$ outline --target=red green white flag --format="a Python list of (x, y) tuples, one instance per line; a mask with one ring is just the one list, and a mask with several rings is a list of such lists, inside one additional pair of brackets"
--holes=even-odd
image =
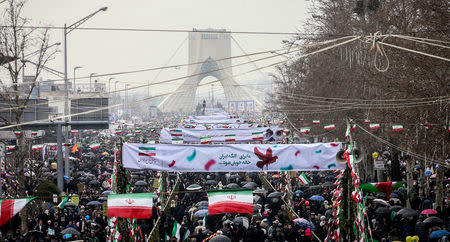
[(380, 128), (380, 124), (376, 123), (370, 123), (369, 125), (369, 129), (372, 130), (374, 130)]
[(100, 147), (100, 143), (91, 143), (93, 144), (89, 144), (89, 147), (92, 149), (96, 149)]
[(360, 188), (365, 191), (369, 192), (380, 193), (386, 193), (386, 196), (389, 198), (392, 191), (397, 189), (403, 186), (405, 184), (402, 182), (380, 182), (378, 183), (374, 183), (360, 184)]
[(156, 156), (155, 150), (156, 152), (156, 147), (138, 147), (139, 152), (138, 155), (139, 156)]
[(263, 140), (264, 136), (263, 138), (263, 132), (256, 132), (252, 133), (252, 139), (255, 140)]
[(335, 125), (333, 124), (328, 125), (324, 126), (324, 129), (327, 131), (335, 129)]
[(174, 129), (172, 129), (170, 130), (171, 136), (180, 137), (182, 136), (182, 130)]
[(209, 191), (207, 192), (209, 205), (208, 208), (209, 215), (219, 214), (220, 213), (244, 213), (253, 214), (253, 192), (249, 188), (244, 190), (227, 190)]
[(34, 197), (30, 197), (32, 198), (11, 199), (4, 199), (0, 200), (0, 226), (4, 225), (7, 222), (14, 216), (22, 210), (28, 203), (34, 199), (36, 198)]
[(298, 178), (297, 180), (302, 184), (306, 184), (305, 185), (310, 183), (309, 179), (307, 178), (305, 173), (303, 171)]
[(142, 131), (142, 129), (140, 128), (136, 128), (135, 131), (136, 134), (140, 134)]
[(445, 127), (445, 129), (448, 131), (446, 132), (450, 132), (450, 124), (446, 124)]
[(172, 144), (183, 144), (183, 139), (177, 138), (173, 138), (172, 140)]
[(42, 144), (34, 144), (36, 145), (32, 145), (32, 150), (38, 151), (36, 150), (42, 150), (44, 145)]
[(20, 130), (14, 130), (14, 132), (13, 130), (14, 134), (18, 136), (18, 135), (22, 135), (22, 131)]
[(108, 195), (107, 205), (107, 209), (108, 217), (119, 217), (137, 219), (148, 219), (152, 216), (153, 198), (153, 193), (132, 193), (128, 194), (112, 194)]
[(235, 134), (231, 134), (229, 135), (225, 135), (225, 142), (232, 142), (236, 141), (236, 136)]
[(309, 134), (310, 130), (310, 127), (304, 127), (300, 129), (300, 133), (303, 134)]
[(97, 130), (95, 130), (91, 132), (93, 133), (91, 134), (95, 135), (99, 133)]
[(71, 131), (72, 134), (76, 134), (80, 132), (77, 130), (71, 130)]
[(320, 124), (320, 120), (313, 120), (312, 123), (315, 124)]
[(120, 129), (116, 129), (115, 131), (115, 135), (116, 133), (117, 135), (122, 133), (122, 130)]
[(402, 131), (404, 129), (403, 126), (404, 125), (397, 124), (393, 124), (392, 127), (393, 131)]
[(32, 130), (31, 133), (31, 135), (36, 136), (38, 133), (38, 131), (36, 130)]
[(207, 136), (208, 137), (200, 137), (200, 140), (201, 144), (210, 144), (211, 142), (211, 137)]

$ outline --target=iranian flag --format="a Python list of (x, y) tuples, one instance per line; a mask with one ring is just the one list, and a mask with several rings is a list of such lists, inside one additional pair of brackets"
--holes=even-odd
[(303, 134), (309, 134), (311, 128), (309, 127), (304, 127), (300, 129), (300, 133)]
[(200, 137), (200, 140), (201, 144), (210, 144), (211, 142), (211, 137), (207, 136), (208, 137)]
[(115, 132), (115, 134), (119, 135), (120, 133), (121, 135), (122, 131), (121, 129), (116, 129)]
[(149, 219), (152, 215), (153, 197), (153, 193), (135, 193), (131, 194), (112, 194), (108, 195), (107, 205), (107, 209), (108, 217), (119, 217), (137, 219)]
[(31, 133), (31, 135), (36, 136), (38, 133), (38, 131), (36, 130), (32, 130)]
[(136, 134), (140, 134), (142, 131), (142, 129), (140, 128), (136, 128), (135, 131)]
[(302, 184), (309, 184), (310, 182), (308, 178), (307, 178), (305, 173), (303, 171), (298, 178), (297, 180)]
[(56, 131), (55, 130), (51, 130), (51, 134), (56, 134)]
[(8, 152), (9, 151), (13, 150), (17, 147), (15, 145), (7, 145), (6, 147)]
[(313, 124), (320, 124), (320, 120), (313, 120)]
[(44, 145), (42, 144), (34, 144), (36, 145), (32, 145), (32, 150), (39, 151), (37, 150), (42, 150)]
[(288, 135), (290, 131), (289, 129), (284, 129), (283, 131), (283, 135)]
[(333, 124), (328, 125), (324, 126), (324, 128), (327, 132), (328, 131), (335, 129), (335, 125)]
[(71, 130), (71, 131), (72, 134), (76, 134), (80, 132), (77, 130)]
[(256, 132), (252, 133), (252, 136), (253, 140), (263, 140), (263, 132)]
[(397, 124), (393, 124), (392, 127), (393, 131), (402, 131), (404, 129), (403, 126), (404, 125)]
[(225, 135), (225, 142), (232, 142), (236, 141), (236, 136), (235, 134), (231, 134), (229, 135)]
[(370, 130), (374, 130), (380, 128), (381, 127), (380, 124), (376, 123), (371, 123), (370, 125), (369, 123), (369, 128)]
[(100, 143), (91, 143), (93, 144), (89, 144), (89, 146), (92, 150), (95, 149), (99, 148), (101, 146)]
[(172, 144), (183, 144), (183, 139), (175, 138), (173, 139), (172, 140)]
[(93, 131), (92, 132), (93, 135), (97, 135), (99, 132), (95, 130)]
[(66, 197), (59, 203), (57, 207), (59, 207), (57, 208), (61, 210), (64, 209), (65, 205), (69, 199), (69, 196)]
[(450, 132), (450, 124), (446, 124), (445, 127), (445, 129), (448, 131), (446, 132)]
[(172, 129), (170, 130), (171, 136), (180, 137), (182, 136), (182, 130), (174, 129)]
[(212, 215), (222, 213), (244, 213), (253, 214), (253, 192), (249, 188), (244, 190), (231, 190), (209, 191), (207, 192), (209, 205), (208, 208), (209, 215)]
[(156, 156), (155, 150), (156, 152), (156, 147), (138, 147), (139, 152), (138, 155), (141, 156)]
[(14, 132), (13, 130), (14, 134), (18, 136), (18, 135), (22, 135), (22, 131), (20, 130), (14, 130)]
[(397, 189), (403, 186), (405, 184), (402, 182), (390, 182), (392, 181), (388, 182), (370, 183), (364, 184), (360, 184), (360, 188), (365, 191), (369, 192), (380, 193), (385, 193), (388, 198), (389, 198), (392, 191)]
[(4, 199), (0, 200), (0, 226), (4, 225), (7, 222), (14, 216), (18, 213), (31, 201), (36, 197), (30, 197), (32, 198), (14, 199)]

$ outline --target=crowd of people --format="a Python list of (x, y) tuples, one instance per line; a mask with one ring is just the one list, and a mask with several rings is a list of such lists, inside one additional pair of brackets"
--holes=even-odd
[[(173, 173), (168, 175), (166, 190), (154, 197), (153, 216), (149, 219), (137, 220), (138, 240), (143, 241), (151, 234), (150, 241), (202, 241), (212, 236), (211, 242), (216, 237), (217, 241), (323, 241), (327, 238), (333, 203), (332, 194), (336, 173), (332, 171), (305, 172), (311, 183), (300, 184), (293, 173), (182, 173), (178, 181)], [(111, 232), (104, 204), (110, 191), (110, 181), (113, 168), (115, 146), (121, 141), (145, 143), (149, 140), (158, 140), (158, 131), (153, 129), (169, 124), (175, 125), (181, 117), (169, 117), (144, 126), (141, 134), (134, 134), (134, 127), (121, 126), (122, 134), (106, 133), (94, 134), (90, 131), (73, 134), (73, 144), (78, 143), (77, 149), (70, 152), (71, 162), (71, 177), (65, 177), (65, 193), (73, 197), (61, 208), (56, 207), (62, 198), (57, 201), (38, 198), (29, 205), (27, 226), (28, 234), (22, 234), (20, 230), (20, 216), (16, 216), (1, 228), (1, 237), (3, 241), (70, 241), (78, 239), (82, 241), (106, 241)], [(388, 196), (382, 193), (364, 193), (367, 197), (366, 205), (372, 239), (380, 241), (406, 241), (409, 235), (411, 240), (415, 236), (422, 241), (436, 241), (448, 235), (450, 208), (450, 187), (447, 181), (444, 197), (446, 206), (440, 208), (435, 206), (434, 197), (427, 194), (421, 198), (412, 190), (401, 187)], [(207, 190), (224, 189), (238, 189), (243, 188), (254, 189), (254, 214), (227, 214), (207, 215)], [(156, 192), (161, 184), (156, 184), (158, 180), (156, 171), (129, 171), (128, 176), (130, 187), (128, 192)], [(42, 168), (48, 170), (42, 180), (47, 180), (56, 184), (56, 172), (49, 159)], [(182, 225), (179, 234), (174, 234), (174, 223)], [(161, 199), (173, 190), (173, 199), (169, 201)], [(89, 144), (100, 143), (100, 147), (92, 149)], [(411, 203), (411, 209), (407, 208), (407, 198)], [(168, 209), (164, 210), (164, 202), (168, 202)], [(430, 187), (435, 186), (434, 181), (430, 179)], [(197, 185), (195, 189), (190, 189), (191, 185)], [(281, 188), (289, 184), (288, 189)]]

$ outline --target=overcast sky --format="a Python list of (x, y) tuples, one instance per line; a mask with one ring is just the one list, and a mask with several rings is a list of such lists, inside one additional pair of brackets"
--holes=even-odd
[[(103, 1), (97, 0), (29, 0), (24, 11), (24, 15), (32, 20), (32, 25), (40, 25), (63, 26), (65, 22), (69, 25), (101, 7), (108, 6), (108, 11), (99, 13), (81, 26), (85, 27), (165, 29), (224, 28), (233, 31), (295, 32), (303, 23), (308, 16), (309, 1), (303, 0), (145, 0), (124, 1), (120, 0)], [(85, 76), (91, 73), (107, 73), (121, 71), (128, 71), (165, 65), (178, 47), (187, 38), (187, 33), (135, 32), (101, 31), (75, 30), (68, 35), (68, 63), (69, 77), (73, 77), (73, 67), (79, 65), (84, 67), (77, 71), (77, 76)], [(281, 48), (281, 41), (290, 37), (285, 35), (254, 35), (236, 34), (232, 35), (244, 49), (248, 53)], [(135, 85), (149, 81), (153, 81), (158, 71), (129, 75), (117, 76), (114, 81), (118, 79), (120, 88), (126, 82)], [(186, 41), (168, 65), (187, 63), (188, 48)], [(165, 70), (158, 76), (158, 81), (186, 75), (187, 68)], [(255, 79), (263, 79), (260, 71), (246, 76), (237, 77), (238, 82), (251, 85), (256, 83)], [(63, 71), (63, 53), (58, 53), (55, 59), (48, 66)], [(152, 93), (174, 90), (180, 82), (162, 87), (152, 87)], [(55, 42), (62, 42), (63, 30), (51, 30), (51, 39)], [(232, 69), (235, 74), (252, 69), (253, 65)], [(238, 55), (243, 54), (236, 45), (232, 42), (232, 55)], [(257, 63), (260, 67), (283, 59), (278, 59)], [(99, 82), (108, 82), (108, 77), (99, 78)], [(42, 78), (57, 78), (49, 74), (44, 74)], [(265, 69), (264, 74), (270, 73), (274, 69)]]

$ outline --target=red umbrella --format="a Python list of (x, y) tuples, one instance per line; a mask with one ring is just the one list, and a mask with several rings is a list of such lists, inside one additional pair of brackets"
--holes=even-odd
[(422, 211), (421, 214), (425, 214), (430, 215), (438, 214), (438, 212), (436, 210), (432, 209), (426, 209)]

